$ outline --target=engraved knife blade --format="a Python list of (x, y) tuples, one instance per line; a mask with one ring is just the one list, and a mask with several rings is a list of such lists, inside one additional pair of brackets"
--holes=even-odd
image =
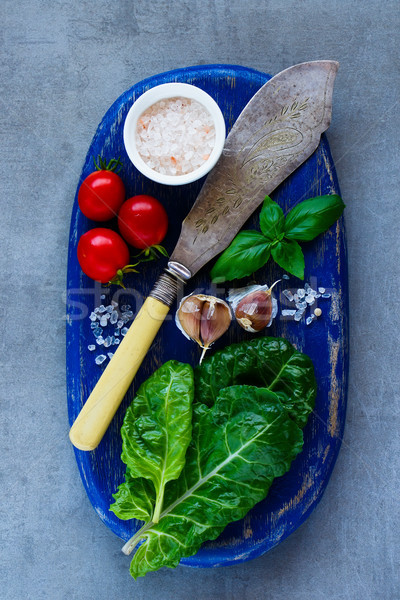
[(269, 194), (312, 154), (318, 146), (321, 135), (329, 126), (331, 119), (333, 85), (339, 65), (336, 61), (313, 61), (293, 66), (279, 73), (262, 86), (241, 112), (226, 140), (223, 152), (218, 162), (207, 178), (190, 212), (183, 222), (180, 236), (169, 263), (169, 269), (187, 280), (209, 261), (226, 248), (242, 226), (263, 200), (265, 195)]

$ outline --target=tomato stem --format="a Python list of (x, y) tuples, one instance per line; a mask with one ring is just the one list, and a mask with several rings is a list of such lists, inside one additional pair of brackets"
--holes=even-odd
[(136, 268), (139, 264), (151, 261), (160, 258), (160, 255), (168, 257), (168, 253), (164, 247), (160, 245), (153, 245), (142, 250), (138, 255), (134, 256), (137, 262), (125, 266), (121, 269), (118, 269), (115, 276), (108, 282), (107, 286), (114, 285), (120, 285), (124, 289), (126, 289), (124, 283), (123, 284), (124, 275), (128, 273), (140, 273)]
[(127, 273), (136, 273), (140, 272), (134, 268), (140, 263), (133, 263), (135, 264), (130, 264), (125, 266), (121, 269), (118, 269), (115, 276), (108, 282), (107, 286), (114, 285), (119, 285), (124, 289), (126, 289), (124, 284), (123, 281), (124, 275)]
[(104, 170), (113, 172), (118, 173), (122, 170), (123, 164), (120, 159), (120, 155), (117, 160), (114, 158), (110, 159), (108, 163), (98, 154), (97, 161), (93, 156), (94, 165), (97, 171)]
[(146, 262), (158, 259), (161, 256), (169, 257), (168, 253), (164, 247), (158, 244), (155, 244), (144, 249), (137, 255), (134, 257), (140, 262)]

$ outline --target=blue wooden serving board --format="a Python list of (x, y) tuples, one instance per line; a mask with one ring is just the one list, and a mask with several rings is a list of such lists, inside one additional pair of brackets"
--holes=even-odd
[[(216, 541), (204, 544), (196, 556), (181, 560), (182, 564), (194, 567), (212, 567), (233, 564), (254, 558), (274, 547), (296, 529), (310, 514), (320, 499), (327, 484), (340, 448), (345, 419), (348, 364), (348, 301), (346, 244), (343, 217), (330, 230), (312, 242), (303, 244), (306, 265), (305, 278), (313, 287), (322, 286), (332, 293), (332, 299), (317, 301), (324, 314), (311, 326), (278, 316), (271, 327), (259, 335), (283, 336), (313, 359), (318, 385), (316, 407), (304, 431), (305, 441), (303, 452), (297, 457), (288, 473), (274, 482), (266, 499), (253, 508), (243, 520), (230, 524)], [(125, 152), (123, 142), (123, 126), (126, 115), (134, 100), (149, 88), (166, 82), (179, 81), (193, 84), (205, 90), (217, 101), (224, 115), (228, 132), (245, 105), (270, 76), (248, 68), (226, 65), (208, 65), (177, 70), (157, 75), (135, 85), (116, 100), (103, 118), (89, 148), (79, 183), (93, 170), (93, 157), (100, 154), (106, 159), (121, 156), (124, 168), (121, 174), (127, 189), (127, 197), (142, 193), (153, 195), (164, 204), (171, 222), (164, 246), (171, 252), (178, 238), (182, 221), (189, 211), (203, 182), (179, 187), (162, 186), (151, 182), (134, 169)], [(88, 351), (88, 344), (94, 343), (88, 314), (101, 303), (100, 294), (106, 294), (106, 305), (113, 298), (137, 311), (165, 264), (165, 259), (144, 265), (140, 276), (131, 275), (127, 292), (95, 284), (81, 272), (76, 256), (77, 243), (81, 234), (94, 227), (103, 225), (89, 221), (81, 213), (75, 196), (70, 229), (67, 293), (67, 378), (69, 419), (72, 424), (105, 367), (94, 364), (95, 353)], [(179, 332), (173, 321), (174, 307), (144, 361), (133, 384), (99, 447), (93, 452), (74, 451), (85, 489), (94, 508), (105, 524), (123, 540), (128, 540), (140, 524), (135, 521), (120, 521), (109, 509), (112, 497), (123, 478), (124, 466), (120, 459), (121, 447), (120, 429), (126, 409), (139, 385), (169, 358), (197, 365), (200, 349)], [(274, 192), (273, 198), (285, 209), (305, 198), (323, 194), (340, 193), (334, 166), (327, 140), (324, 135), (316, 152)], [(194, 291), (215, 292), (209, 281), (209, 266), (205, 267), (187, 286), (186, 293)], [(233, 323), (228, 333), (212, 347), (217, 349), (234, 342), (253, 337)], [(271, 262), (256, 274), (256, 283), (271, 283), (282, 276), (282, 271)], [(276, 295), (281, 308), (291, 308), (280, 292), (285, 288), (302, 288), (305, 282), (292, 278), (279, 284)], [(256, 214), (244, 227), (258, 227)]]

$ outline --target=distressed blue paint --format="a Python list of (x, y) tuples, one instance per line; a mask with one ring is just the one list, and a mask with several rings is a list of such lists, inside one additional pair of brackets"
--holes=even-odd
[[(274, 547), (296, 529), (309, 515), (320, 499), (328, 481), (339, 451), (345, 420), (348, 362), (348, 305), (346, 245), (343, 218), (339, 224), (313, 242), (303, 245), (306, 262), (306, 278), (314, 277), (311, 282), (333, 290), (333, 300), (319, 301), (324, 315), (311, 326), (277, 319), (267, 334), (285, 337), (313, 358), (318, 384), (318, 394), (315, 411), (305, 429), (305, 444), (303, 453), (295, 460), (289, 473), (275, 481), (266, 500), (257, 505), (242, 521), (229, 525), (217, 541), (205, 544), (196, 556), (182, 560), (182, 564), (194, 567), (208, 567), (232, 564), (254, 558)], [(201, 182), (178, 188), (159, 186), (145, 179), (131, 165), (124, 150), (122, 136), (124, 119), (134, 99), (151, 87), (165, 82), (182, 81), (197, 85), (213, 96), (220, 105), (229, 129), (248, 100), (270, 77), (265, 74), (239, 66), (211, 65), (171, 71), (143, 81), (124, 93), (107, 112), (94, 137), (87, 155), (80, 181), (92, 171), (92, 157), (101, 154), (106, 158), (121, 156), (124, 166), (123, 176), (128, 196), (144, 192), (158, 197), (166, 207), (171, 222), (165, 245), (171, 252), (178, 237), (181, 222), (189, 210), (201, 186)], [(76, 197), (72, 213), (68, 267), (67, 374), (69, 418), (72, 423), (104, 368), (94, 365), (94, 356), (86, 348), (92, 339), (89, 320), (80, 318), (80, 314), (89, 312), (100, 303), (100, 293), (114, 294), (116, 289), (93, 287), (93, 282), (81, 273), (76, 257), (76, 247), (79, 236), (89, 228), (96, 226), (79, 213)], [(91, 503), (105, 524), (126, 541), (138, 527), (138, 522), (122, 522), (108, 510), (112, 495), (123, 478), (124, 467), (120, 459), (121, 445), (119, 431), (126, 408), (132, 399), (133, 385), (99, 447), (93, 452), (75, 451), (80, 474)], [(276, 190), (272, 197), (286, 209), (304, 198), (326, 193), (340, 193), (337, 179), (327, 140), (324, 135), (319, 148), (301, 167)], [(198, 347), (181, 336), (171, 319), (165, 322), (134, 382), (136, 388), (162, 363), (172, 358), (196, 364), (199, 354)], [(146, 296), (164, 265), (163, 261), (145, 266), (144, 277), (132, 277), (129, 283), (136, 291), (123, 297), (122, 302), (135, 303), (135, 299)], [(216, 349), (229, 343), (252, 337), (234, 324), (225, 337), (214, 345)], [(269, 264), (257, 273), (257, 281), (271, 283), (283, 273), (274, 264)], [(187, 293), (196, 289), (211, 291), (207, 267), (187, 286)], [(258, 226), (256, 216), (246, 224), (246, 228)], [(300, 281), (293, 278), (285, 287), (302, 285)]]

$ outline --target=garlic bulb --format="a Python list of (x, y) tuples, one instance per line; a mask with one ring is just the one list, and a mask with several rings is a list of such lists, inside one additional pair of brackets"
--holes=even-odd
[(224, 301), (216, 297), (202, 294), (195, 294), (183, 298), (176, 314), (176, 323), (183, 333), (189, 338), (197, 342), (203, 350), (200, 360), (201, 363), (207, 349), (226, 332), (230, 325), (232, 317), (229, 305)]
[(228, 299), (231, 304), (234, 311), (235, 317), (239, 325), (248, 332), (257, 333), (266, 327), (271, 325), (273, 319), (277, 313), (277, 303), (270, 292), (280, 279), (270, 287), (257, 285), (230, 291)]

